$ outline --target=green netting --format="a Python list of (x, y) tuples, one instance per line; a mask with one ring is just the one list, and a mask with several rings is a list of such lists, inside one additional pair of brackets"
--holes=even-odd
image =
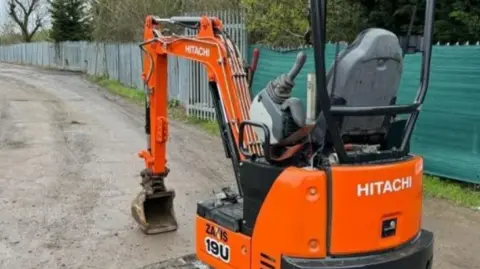
[[(431, 174), (473, 183), (480, 183), (480, 66), (480, 46), (434, 46), (431, 67), (431, 77), (429, 90), (412, 138), (412, 151), (417, 154), (423, 155), (425, 159), (425, 171)], [(253, 83), (253, 94), (257, 93), (271, 80), (280, 74), (288, 71), (295, 60), (298, 51), (280, 52), (261, 47), (257, 47), (261, 50), (260, 59)], [(419, 86), (421, 63), (421, 54), (406, 56), (403, 76), (399, 92), (398, 103), (411, 103)], [(313, 49), (304, 49), (308, 57), (304, 68), (296, 80), (293, 96), (300, 98), (305, 104), (306, 96), (307, 74), (314, 71), (313, 54)], [(335, 45), (329, 44), (326, 48), (327, 69), (332, 64), (335, 53)], [(250, 46), (249, 51), (250, 56), (256, 46)]]

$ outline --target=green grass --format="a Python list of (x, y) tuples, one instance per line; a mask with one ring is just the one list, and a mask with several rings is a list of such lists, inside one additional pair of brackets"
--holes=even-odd
[[(198, 126), (209, 134), (212, 135), (219, 136), (220, 134), (218, 124), (217, 122), (209, 121), (200, 119), (192, 116), (188, 117), (189, 116), (184, 115), (183, 120), (186, 123), (196, 125)], [(182, 119), (182, 117), (177, 117), (176, 120)], [(182, 108), (181, 110), (182, 112), (186, 114)]]
[(126, 87), (117, 81), (112, 80), (102, 77), (98, 77), (88, 76), (89, 80), (95, 83), (109, 91), (111, 93), (125, 98), (139, 104), (144, 104), (145, 96), (144, 92), (140, 90), (133, 88)]
[[(446, 179), (441, 179), (437, 177), (427, 175), (424, 179), (424, 190), (426, 197), (431, 197), (449, 200), (450, 201), (458, 205), (469, 207), (480, 207), (480, 188), (476, 189), (469, 185)], [(184, 108), (180, 105), (179, 101), (173, 101), (169, 103), (169, 117), (177, 121), (197, 126), (208, 134), (218, 136), (219, 134), (219, 129), (216, 122), (208, 121), (189, 116), (187, 114)], [(140, 90), (123, 86), (121, 83), (101, 77), (88, 77), (89, 80), (103, 87), (111, 93), (125, 98), (139, 104), (144, 104), (144, 92)]]
[(469, 207), (473, 207), (477, 208), (480, 207), (480, 191), (479, 187), (474, 185), (447, 179), (437, 177), (433, 176), (425, 176), (424, 181), (424, 192), (427, 197), (433, 197), (437, 198), (444, 199), (451, 201), (458, 205)]
[[(135, 88), (126, 87), (117, 81), (111, 80), (107, 78), (103, 77), (88, 76), (87, 78), (92, 82), (93, 82), (104, 88), (111, 93), (115, 95), (120, 96), (137, 104), (144, 105), (145, 99), (145, 95), (143, 91)], [(188, 116), (185, 109), (180, 104), (178, 100), (175, 100), (170, 102), (168, 107), (169, 117), (177, 121), (189, 124), (194, 125), (205, 131), (207, 134), (219, 136), (219, 128), (217, 123), (215, 122), (205, 120), (190, 116)]]

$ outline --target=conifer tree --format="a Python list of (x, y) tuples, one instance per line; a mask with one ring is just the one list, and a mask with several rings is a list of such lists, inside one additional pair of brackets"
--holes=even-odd
[(82, 41), (91, 39), (91, 34), (89, 22), (87, 14), (88, 10), (87, 11), (86, 1), (82, 0), (52, 0), (50, 9), (52, 20), (52, 27), (50, 36), (55, 42), (72, 41)]

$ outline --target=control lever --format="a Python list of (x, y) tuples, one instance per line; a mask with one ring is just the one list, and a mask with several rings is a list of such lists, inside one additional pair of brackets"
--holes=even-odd
[(288, 79), (293, 82), (300, 72), (304, 65), (307, 57), (305, 53), (302, 51), (297, 54), (297, 57), (294, 65), (288, 73), (287, 76)]
[[(263, 138), (263, 150), (265, 159), (269, 160), (270, 145), (275, 145), (289, 136), (305, 125), (305, 118), (306, 114), (303, 110), (300, 99), (291, 96), (292, 90), (294, 86), (294, 82), (306, 62), (307, 55), (303, 52), (299, 52), (294, 63), (288, 72), (281, 75), (267, 84), (266, 88), (262, 90), (253, 98), (249, 111), (250, 118), (253, 122), (242, 122), (240, 126), (240, 141), (243, 141), (243, 130), (246, 125), (251, 125), (258, 137)], [(244, 145), (240, 144), (240, 150), (243, 155), (248, 157), (249, 154)]]
[(291, 92), (294, 86), (294, 81), (300, 72), (304, 65), (307, 57), (303, 51), (298, 53), (295, 63), (287, 74), (283, 74), (275, 79), (274, 81), (270, 82), (267, 87), (267, 91), (274, 102), (280, 104), (287, 99), (291, 97)]

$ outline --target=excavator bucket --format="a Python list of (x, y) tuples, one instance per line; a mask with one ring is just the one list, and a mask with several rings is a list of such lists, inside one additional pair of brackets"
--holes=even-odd
[(131, 211), (133, 217), (140, 226), (141, 230), (146, 234), (156, 234), (169, 232), (177, 230), (178, 226), (174, 211), (173, 202), (175, 195), (175, 190), (166, 190), (164, 191), (156, 192), (153, 194), (147, 195), (145, 191), (140, 192), (132, 202)]

